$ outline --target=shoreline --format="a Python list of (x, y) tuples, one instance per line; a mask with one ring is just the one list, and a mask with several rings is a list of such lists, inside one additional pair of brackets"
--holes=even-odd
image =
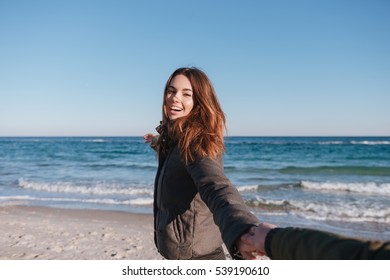
[[(0, 260), (32, 260), (36, 259), (45, 260), (162, 260), (164, 259), (158, 252), (153, 241), (153, 215), (112, 210), (54, 208), (46, 206), (35, 206), (2, 204), (0, 208), (0, 245), (1, 251)], [(260, 216), (260, 220), (276, 224), (281, 227), (292, 226), (305, 227), (323, 230), (351, 237), (386, 241), (389, 236), (388, 232), (390, 226), (386, 224), (366, 224), (350, 222), (343, 222), (344, 226), (340, 228), (340, 222), (328, 222), (310, 225), (301, 220), (286, 216), (276, 216), (269, 214)], [(225, 247), (226, 259), (231, 259), (227, 252)], [(371, 230), (375, 229), (375, 233)]]

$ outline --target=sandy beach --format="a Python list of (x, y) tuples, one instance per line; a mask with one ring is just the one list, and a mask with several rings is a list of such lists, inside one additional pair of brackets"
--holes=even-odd
[(25, 259), (29, 260), (38, 259), (49, 260), (53, 259), (60, 260), (104, 260), (111, 259), (146, 260), (163, 259), (156, 250), (153, 241), (153, 216), (144, 214), (134, 214), (121, 212), (94, 210), (74, 210), (43, 207), (17, 206), (1, 206), (0, 211), (0, 259), (7, 260), (14, 260)]

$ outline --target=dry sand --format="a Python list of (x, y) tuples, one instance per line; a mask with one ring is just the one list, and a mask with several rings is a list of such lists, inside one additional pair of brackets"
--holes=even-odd
[(136, 214), (110, 211), (88, 210), (74, 210), (40, 207), (18, 206), (2, 206), (0, 210), (0, 259), (16, 260), (21, 259), (41, 259), (48, 260), (52, 259), (63, 260), (101, 260), (110, 259), (145, 260), (162, 259), (155, 248), (153, 241), (153, 219), (152, 215)]

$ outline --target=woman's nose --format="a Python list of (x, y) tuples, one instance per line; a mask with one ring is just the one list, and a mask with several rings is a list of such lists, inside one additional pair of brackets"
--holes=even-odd
[(175, 94), (173, 94), (172, 97), (172, 101), (176, 102), (180, 102), (181, 100), (177, 93)]

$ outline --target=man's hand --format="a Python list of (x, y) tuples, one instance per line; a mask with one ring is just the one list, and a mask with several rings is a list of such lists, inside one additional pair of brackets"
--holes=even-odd
[(262, 256), (266, 255), (264, 245), (266, 236), (270, 230), (276, 227), (276, 225), (265, 223), (260, 223), (257, 227), (253, 227), (246, 233), (241, 236), (240, 241), (242, 242), (237, 242), (237, 247), (240, 252), (245, 259), (255, 259), (257, 254)]

